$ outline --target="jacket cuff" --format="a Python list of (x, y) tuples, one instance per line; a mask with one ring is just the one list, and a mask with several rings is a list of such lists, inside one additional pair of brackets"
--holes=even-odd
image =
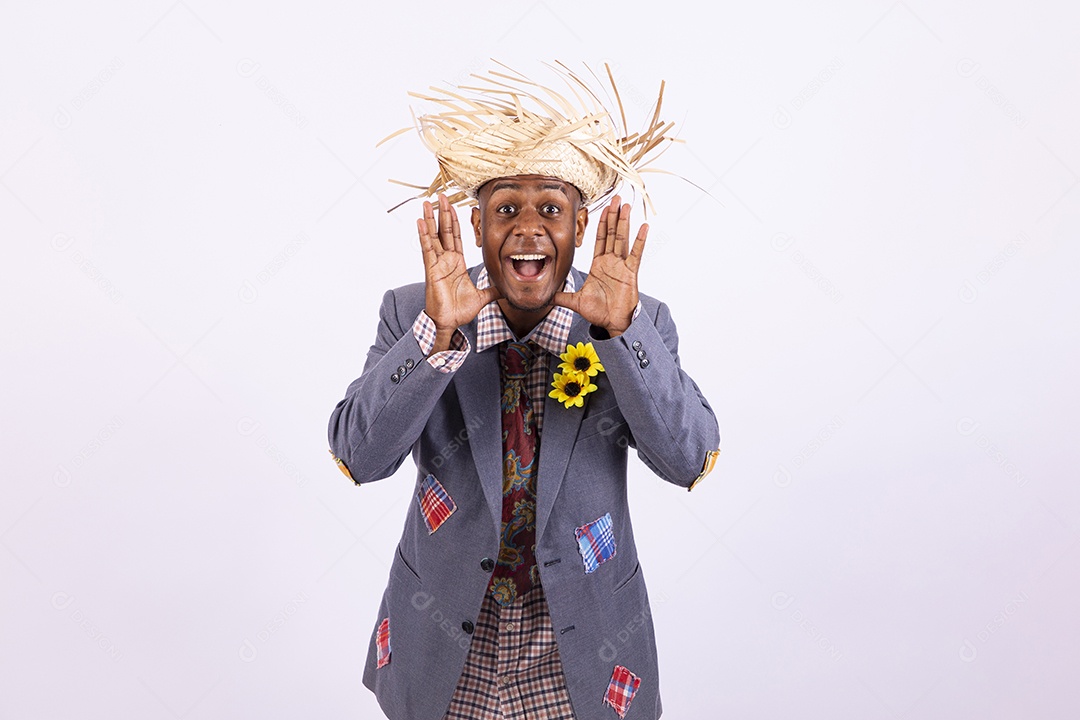
[[(610, 339), (610, 335), (607, 330), (599, 326), (590, 324), (589, 331), (590, 335), (593, 339), (602, 340)], [(642, 304), (640, 298), (632, 314), (631, 324), (636, 320), (642, 309)]]

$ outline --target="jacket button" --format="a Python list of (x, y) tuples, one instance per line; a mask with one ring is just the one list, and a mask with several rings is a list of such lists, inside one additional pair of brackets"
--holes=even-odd
[(642, 345), (641, 341), (639, 340), (635, 340), (632, 344), (632, 348), (635, 350), (640, 350)]
[(392, 383), (398, 383), (400, 379), (400, 375), (396, 372), (392, 374), (391, 373), (390, 379)]
[(464, 632), (471, 635), (474, 631), (474, 624), (469, 621), (464, 621), (461, 626)]
[(414, 360), (410, 358), (405, 361), (405, 364), (406, 368), (411, 369), (414, 367)]
[(407, 369), (404, 365), (400, 365), (397, 369), (398, 374), (402, 376), (403, 376), (407, 373)]
[(495, 562), (490, 558), (483, 558), (480, 563), (481, 569), (485, 572), (492, 572), (495, 567)]
[(646, 357), (646, 351), (642, 350), (638, 350), (637, 352), (637, 356), (639, 360), (644, 360)]
[(643, 369), (648, 367), (650, 362), (647, 357), (643, 359), (642, 358), (639, 364)]

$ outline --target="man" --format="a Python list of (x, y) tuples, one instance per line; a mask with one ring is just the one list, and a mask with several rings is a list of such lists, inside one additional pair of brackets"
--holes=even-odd
[[(390, 719), (528, 718), (659, 718), (661, 710), (654, 630), (627, 505), (626, 474), (628, 447), (664, 480), (690, 489), (711, 470), (719, 450), (717, 419), (695, 383), (679, 366), (677, 331), (666, 305), (638, 291), (637, 277), (649, 227), (643, 224), (630, 244), (630, 206), (617, 195), (600, 211), (589, 274), (571, 264), (585, 236), (590, 204), (613, 190), (618, 179), (639, 181), (629, 133), (615, 138), (603, 113), (566, 118), (548, 104), (546, 116), (525, 113), (519, 100), (530, 92), (514, 87), (511, 103), (496, 89), (483, 121), (477, 120), (477, 100), (468, 104), (474, 124), (428, 116), (429, 125), (454, 136), (434, 139), (441, 172), (433, 186), (476, 200), (470, 221), (484, 264), (466, 268), (459, 220), (449, 197), (438, 192), (438, 210), (427, 201), (417, 225), (425, 269), (424, 281), (389, 291), (383, 297), (379, 326), (364, 368), (329, 418), (330, 452), (357, 485), (391, 476), (411, 452), (418, 470), (414, 495), (373, 631), (363, 678)], [(517, 145), (494, 147), (491, 138), (505, 136), (507, 122)], [(655, 117), (646, 141), (662, 136)], [(463, 153), (462, 137), (475, 144)]]

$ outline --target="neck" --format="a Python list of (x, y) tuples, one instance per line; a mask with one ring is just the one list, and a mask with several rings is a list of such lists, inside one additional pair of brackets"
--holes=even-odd
[(538, 310), (525, 310), (511, 306), (504, 297), (497, 301), (508, 326), (518, 339), (523, 338), (537, 326), (552, 309), (553, 305), (548, 305)]

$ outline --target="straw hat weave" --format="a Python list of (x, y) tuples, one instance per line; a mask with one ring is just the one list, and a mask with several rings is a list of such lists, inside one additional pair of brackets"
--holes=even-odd
[[(486, 76), (472, 74), (479, 84), (454, 88), (429, 88), (433, 94), (408, 93), (412, 96), (445, 108), (442, 112), (414, 116), (415, 127), (426, 147), (434, 153), (440, 169), (428, 186), (397, 183), (422, 190), (420, 198), (446, 192), (451, 204), (475, 204), (477, 191), (487, 181), (501, 177), (532, 174), (558, 178), (578, 188), (587, 207), (606, 200), (623, 180), (632, 186), (650, 210), (652, 206), (641, 172), (660, 154), (652, 152), (664, 144), (680, 141), (668, 134), (675, 123), (659, 120), (664, 85), (662, 81), (651, 118), (642, 132), (628, 133), (622, 102), (609, 67), (604, 65), (622, 122), (621, 132), (593, 89), (565, 65), (549, 66), (567, 85), (575, 103), (559, 92), (534, 82), (500, 64), (509, 73), (491, 69)], [(413, 128), (405, 127), (384, 139), (381, 143)]]

